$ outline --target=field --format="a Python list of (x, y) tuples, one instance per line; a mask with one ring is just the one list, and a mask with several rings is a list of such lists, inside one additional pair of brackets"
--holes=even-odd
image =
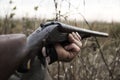
[[(83, 46), (80, 53), (79, 54), (74, 60), (69, 63), (60, 62), (56, 62), (51, 65), (50, 64), (48, 69), (49, 71), (54, 80), (120, 80), (120, 23), (116, 23), (114, 22), (110, 23), (100, 22), (92, 22), (88, 24), (84, 22), (78, 21), (68, 21), (70, 20), (64, 21), (62, 19), (61, 23), (62, 22), (72, 25), (84, 28), (100, 31), (109, 33), (109, 37), (107, 38), (97, 38), (93, 37), (82, 40), (83, 44)], [(4, 34), (19, 33), (23, 33), (27, 36), (31, 33), (42, 23), (46, 21), (47, 21), (47, 19), (45, 20), (33, 18), (24, 18), (21, 20), (17, 19), (13, 19), (5, 17), (7, 18), (3, 19), (0, 19), (0, 34)]]

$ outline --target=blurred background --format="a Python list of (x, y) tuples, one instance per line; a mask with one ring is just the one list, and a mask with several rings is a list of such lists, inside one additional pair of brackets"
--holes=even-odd
[(86, 39), (82, 41), (83, 43), (82, 51), (80, 53), (73, 61), (69, 63), (57, 62), (50, 65), (49, 66), (48, 70), (54, 80), (120, 80), (120, 0), (0, 0), (0, 34), (22, 33), (23, 33), (27, 35), (27, 36), (31, 33), (37, 28), (38, 28), (41, 23), (48, 21), (54, 20), (69, 24), (78, 27), (100, 31), (109, 33), (109, 37), (107, 38), (97, 38), (93, 37)]

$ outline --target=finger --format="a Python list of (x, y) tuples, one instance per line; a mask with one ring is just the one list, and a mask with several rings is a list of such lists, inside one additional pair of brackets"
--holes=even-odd
[(69, 36), (69, 41), (72, 43), (74, 43), (80, 47), (82, 47), (82, 42), (80, 40), (76, 40), (73, 36), (74, 35), (70, 34), (69, 34), (68, 38)]
[(56, 51), (58, 54), (58, 60), (63, 61), (65, 60), (66, 62), (66, 60), (70, 55), (69, 51), (68, 51), (59, 44), (57, 44), (55, 45)]
[(73, 37), (77, 40), (80, 41), (80, 38), (77, 36), (79, 35), (74, 32), (72, 32)]
[(71, 33), (68, 35), (68, 37), (70, 42), (72, 43), (76, 40), (75, 39)]
[(76, 34), (79, 39), (80, 41), (81, 39), (81, 37), (77, 31)]
[(75, 40), (74, 43), (81, 48), (82, 46), (82, 42), (80, 41)]
[(67, 46), (65, 46), (65, 49), (69, 51), (68, 58), (67, 56), (66, 61), (70, 61), (71, 60), (80, 52), (80, 48), (74, 43), (71, 44)]
[[(65, 49), (59, 44), (55, 45), (57, 47), (55, 47), (58, 54), (58, 60), (68, 62), (72, 60), (77, 54), (78, 52), (69, 51)], [(72, 50), (72, 47), (71, 48)]]
[(80, 47), (74, 43), (72, 43), (66, 46), (65, 47), (66, 50), (74, 52), (79, 52), (80, 51)]

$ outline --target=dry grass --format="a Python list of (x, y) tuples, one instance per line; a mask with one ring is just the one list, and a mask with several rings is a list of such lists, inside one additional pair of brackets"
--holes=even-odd
[[(50, 64), (49, 71), (54, 80), (119, 80), (120, 78), (120, 40), (120, 23), (104, 23), (95, 22), (91, 23), (93, 31), (94, 30), (107, 32), (111, 35), (107, 38), (97, 38), (98, 41), (100, 45), (100, 49), (96, 43), (95, 38), (90, 38), (83, 40), (83, 47), (81, 52), (80, 53), (72, 62), (68, 63), (64, 63), (60, 62), (58, 66), (58, 64), (57, 62), (51, 65)], [(7, 18), (5, 19), (0, 19), (0, 34), (17, 33), (23, 33), (27, 35), (28, 35), (39, 26), (39, 24), (45, 21), (46, 20), (40, 20), (34, 19), (24, 18), (21, 20), (15, 20)], [(69, 23), (72, 25), (79, 26), (80, 22), (68, 21), (64, 23)], [(100, 50), (102, 51), (102, 55), (101, 56)], [(86, 27), (87, 29), (87, 24)], [(59, 70), (59, 75), (58, 73)], [(58, 67), (59, 65), (59, 69)]]

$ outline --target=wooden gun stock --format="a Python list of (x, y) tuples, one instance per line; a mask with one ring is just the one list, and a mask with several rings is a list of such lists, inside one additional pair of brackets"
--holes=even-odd
[(17, 68), (21, 62), (25, 57), (26, 55), (23, 50), (24, 50), (26, 43), (26, 36), (23, 34), (11, 34), (7, 35), (0, 35), (0, 80), (9, 80), (7, 79), (11, 76), (10, 75), (14, 73), (14, 72)]

